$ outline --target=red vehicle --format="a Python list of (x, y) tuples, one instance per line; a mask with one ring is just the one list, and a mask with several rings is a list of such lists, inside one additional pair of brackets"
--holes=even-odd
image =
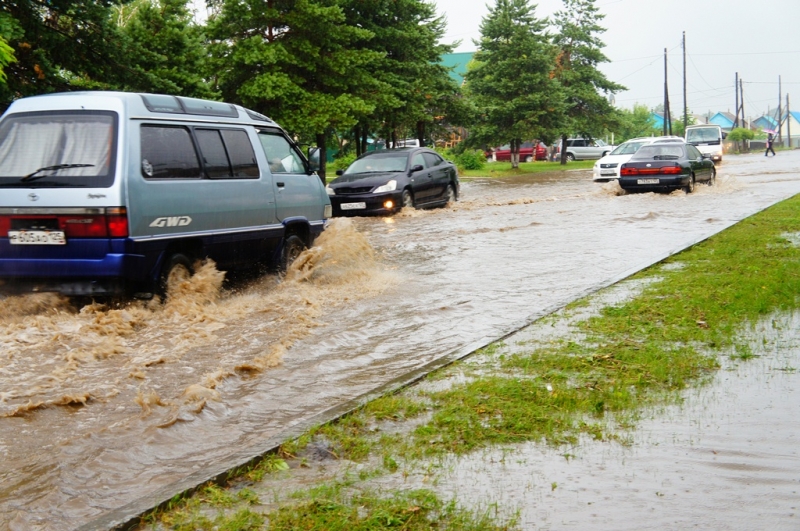
[[(520, 146), (519, 159), (522, 162), (531, 162), (535, 160), (539, 161), (547, 159), (547, 147), (544, 143), (536, 141), (537, 142), (525, 142)], [(499, 161), (511, 161), (511, 156), (510, 145), (505, 145), (486, 152), (487, 159)]]

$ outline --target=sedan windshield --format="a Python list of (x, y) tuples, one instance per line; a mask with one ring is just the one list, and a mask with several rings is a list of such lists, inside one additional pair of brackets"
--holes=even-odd
[(649, 145), (643, 146), (635, 153), (631, 159), (631, 161), (642, 160), (677, 160), (684, 157), (683, 147), (679, 145), (665, 144), (658, 145)]
[(405, 152), (393, 154), (382, 154), (378, 156), (368, 156), (356, 160), (345, 170), (344, 174), (348, 175), (365, 173), (384, 172), (401, 172), (406, 170), (408, 154)]
[(647, 143), (645, 142), (625, 142), (612, 151), (609, 155), (630, 155), (636, 153), (639, 149), (641, 147)]

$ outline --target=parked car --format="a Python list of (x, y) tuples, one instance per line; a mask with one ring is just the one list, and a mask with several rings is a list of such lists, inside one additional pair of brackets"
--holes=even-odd
[(684, 143), (683, 138), (675, 136), (662, 136), (660, 137), (644, 137), (631, 139), (617, 146), (612, 152), (598, 160), (593, 167), (593, 181), (598, 182), (606, 182), (618, 179), (621, 165), (629, 160), (633, 154), (637, 152), (639, 148), (645, 145), (653, 143), (669, 143), (673, 142)]
[[(615, 147), (607, 144), (603, 140), (599, 139), (594, 140), (582, 138), (569, 138), (567, 141), (566, 154), (567, 161), (580, 160), (588, 160), (601, 158), (610, 153)], [(557, 156), (560, 156), (561, 150), (561, 143), (557, 143)]]
[(618, 182), (625, 191), (670, 191), (682, 188), (688, 193), (694, 191), (696, 182), (704, 182), (710, 185), (714, 184), (716, 176), (715, 166), (709, 156), (703, 154), (692, 145), (683, 143), (655, 143), (640, 147), (630, 160), (622, 165)]
[[(535, 160), (539, 161), (546, 160), (547, 156), (547, 147), (544, 143), (537, 141), (525, 142), (520, 146), (519, 153), (519, 160), (523, 162), (531, 162)], [(510, 145), (507, 144), (492, 150), (485, 152), (487, 160), (498, 161), (511, 161), (511, 152)]]
[(420, 208), (445, 205), (458, 199), (460, 192), (460, 184), (456, 166), (431, 149), (415, 147), (368, 152), (357, 159), (345, 170), (337, 170), (338, 177), (329, 183), (326, 189), (331, 201), (334, 216), (377, 214), (390, 214), (405, 208)]

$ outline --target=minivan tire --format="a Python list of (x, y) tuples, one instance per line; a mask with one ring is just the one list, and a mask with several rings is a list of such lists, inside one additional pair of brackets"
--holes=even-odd
[(167, 257), (162, 268), (157, 287), (157, 293), (161, 296), (162, 300), (166, 300), (170, 293), (179, 283), (184, 281), (191, 277), (194, 273), (192, 262), (188, 256), (181, 253), (173, 253)]
[(299, 236), (292, 234), (285, 238), (281, 251), (279, 269), (283, 272), (287, 271), (289, 267), (294, 261), (307, 247), (306, 243)]

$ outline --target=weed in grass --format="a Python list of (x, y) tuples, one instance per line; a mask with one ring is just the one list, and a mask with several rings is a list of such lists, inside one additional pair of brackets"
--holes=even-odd
[(268, 515), (271, 530), (278, 531), (302, 529), (340, 531), (375, 531), (401, 529), (408, 531), (426, 531), (433, 528), (469, 531), (497, 531), (515, 528), (517, 524), (512, 516), (507, 524), (497, 524), (497, 510), (477, 513), (460, 508), (454, 502), (444, 503), (433, 492), (426, 490), (417, 490), (406, 492), (395, 492), (384, 496), (356, 491), (349, 499), (341, 488), (330, 488), (325, 493), (317, 492), (295, 505), (283, 507)]

